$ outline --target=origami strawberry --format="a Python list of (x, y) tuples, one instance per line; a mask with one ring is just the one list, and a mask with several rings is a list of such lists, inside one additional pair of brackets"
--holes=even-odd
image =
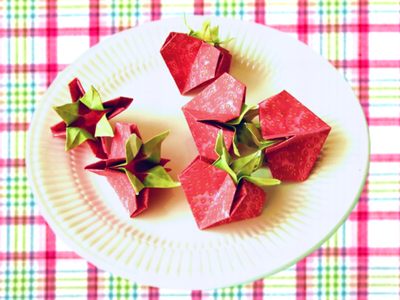
[(213, 161), (217, 158), (217, 154), (214, 150), (218, 132), (222, 129), (226, 147), (230, 150), (233, 145), (234, 154), (239, 155), (238, 142), (246, 143), (244, 137), (244, 125), (248, 123), (259, 113), (255, 106), (244, 105), (246, 86), (227, 73), (221, 76), (185, 105), (182, 108), (184, 114), (193, 137), (195, 143), (201, 157), (208, 160)]
[(162, 133), (143, 143), (136, 125), (123, 123), (116, 123), (115, 128), (115, 135), (112, 139), (107, 138), (107, 148), (108, 159), (91, 164), (84, 168), (88, 170), (100, 175), (105, 176), (118, 195), (121, 202), (132, 218), (143, 212), (148, 206), (149, 200), (149, 191), (153, 188), (172, 188), (181, 185), (172, 179), (168, 173), (169, 170), (164, 167), (169, 160), (161, 158), (161, 143), (167, 137), (168, 132)]
[(210, 27), (210, 22), (206, 21), (203, 25), (202, 30), (198, 31), (190, 30), (189, 34), (174, 32), (169, 34), (160, 51), (163, 58), (181, 94), (185, 94), (191, 91), (195, 88), (202, 86), (211, 82), (216, 79), (225, 72), (229, 72), (232, 57), (228, 50), (224, 49), (219, 45), (224, 42), (218, 38), (218, 26), (214, 27)]
[(270, 147), (265, 150), (268, 165), (274, 177), (281, 180), (300, 181), (307, 179), (320, 153), (324, 143), (332, 127), (328, 125), (286, 91), (282, 92), (260, 103), (259, 107), (260, 123), (262, 135), (263, 139), (273, 139), (280, 138), (284, 140)]
[(107, 158), (104, 148), (104, 142), (102, 137), (108, 137), (113, 136), (113, 130), (108, 120), (122, 112), (130, 105), (133, 100), (132, 98), (120, 97), (102, 103), (100, 96), (96, 89), (92, 86), (89, 91), (85, 92), (79, 80), (76, 78), (69, 83), (69, 89), (72, 101), (71, 103), (59, 106), (53, 108), (64, 121), (50, 127), (54, 136), (66, 137), (65, 149), (68, 150), (75, 148), (86, 141), (97, 158)]
[(266, 198), (265, 192), (258, 186), (263, 186), (279, 184), (279, 180), (271, 178), (259, 177), (253, 174), (257, 170), (261, 167), (263, 159), (263, 151), (259, 150), (253, 153), (233, 160), (225, 146), (222, 130), (217, 136), (216, 149), (219, 158), (212, 164), (198, 156), (192, 162), (179, 176), (183, 189), (197, 224), (200, 229), (205, 229), (214, 226), (255, 217), (261, 214)]

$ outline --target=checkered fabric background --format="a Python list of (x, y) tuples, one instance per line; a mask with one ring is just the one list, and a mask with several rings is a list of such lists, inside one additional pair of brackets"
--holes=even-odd
[[(400, 300), (400, 71), (400, 4), (397, 0), (346, 1), (334, 0), (220, 1), (100, 0), (64, 0), (60, 1), (30, 0), (0, 0), (0, 229), (0, 299), (102, 298), (119, 299), (302, 299), (357, 299)], [(343, 226), (319, 249), (295, 265), (270, 277), (245, 285), (209, 291), (181, 291), (142, 286), (99, 270), (79, 257), (58, 238), (54, 234), (41, 216), (27, 182), (24, 150), (27, 138), (27, 130), (36, 106), (45, 91), (57, 74), (84, 52), (104, 38), (122, 30), (156, 19), (183, 16), (183, 14), (219, 15), (263, 23), (288, 33), (307, 44), (331, 62), (351, 85), (363, 108), (369, 124), (371, 139), (371, 165), (367, 182), (357, 206)]]

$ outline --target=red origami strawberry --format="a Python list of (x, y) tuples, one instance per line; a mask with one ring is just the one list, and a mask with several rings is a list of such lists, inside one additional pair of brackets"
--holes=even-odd
[(259, 108), (260, 123), (262, 135), (264, 139), (269, 139), (284, 138), (285, 140), (265, 150), (268, 165), (274, 177), (281, 180), (302, 181), (307, 179), (317, 159), (325, 141), (331, 129), (331, 127), (324, 122), (286, 91), (282, 92), (260, 103)]
[(218, 27), (211, 27), (209, 21), (204, 22), (202, 30), (197, 32), (191, 29), (188, 34), (173, 32), (169, 34), (160, 51), (161, 54), (181, 94), (185, 94), (196, 88), (209, 83), (216, 79), (225, 72), (229, 72), (231, 60), (232, 57), (229, 51), (219, 46), (223, 42), (218, 39)]
[(218, 153), (219, 158), (212, 164), (204, 160), (199, 156), (180, 174), (179, 178), (197, 224), (200, 229), (205, 229), (214, 226), (255, 217), (261, 214), (266, 198), (264, 190), (256, 185), (262, 186), (279, 184), (279, 180), (269, 178), (257, 177), (251, 174), (262, 166), (263, 156), (263, 151), (259, 150), (249, 155), (233, 160), (225, 146), (222, 131), (218, 134), (215, 151)]
[(55, 136), (67, 137), (65, 147), (67, 151), (78, 146), (84, 142), (88, 142), (91, 149), (97, 158), (107, 158), (102, 137), (113, 136), (113, 130), (108, 120), (122, 112), (130, 105), (133, 100), (132, 98), (120, 97), (102, 103), (100, 96), (93, 86), (88, 92), (85, 92), (79, 80), (76, 78), (69, 83), (69, 87), (72, 103), (59, 106), (54, 108), (57, 113), (64, 121), (50, 127), (54, 137)]
[(149, 192), (151, 188), (170, 188), (179, 186), (180, 184), (172, 180), (168, 173), (169, 169), (163, 168), (169, 160), (161, 158), (161, 143), (167, 137), (168, 131), (154, 137), (145, 143), (143, 143), (136, 125), (123, 123), (116, 123), (115, 128), (115, 134), (112, 139), (108, 138), (107, 149), (108, 159), (91, 164), (84, 168), (88, 170), (100, 175), (105, 176), (118, 195), (121, 202), (128, 212), (131, 217), (136, 216), (142, 212), (148, 207), (149, 197)]
[(241, 142), (237, 138), (247, 122), (254, 118), (257, 111), (254, 107), (244, 105), (246, 89), (245, 85), (240, 82), (226, 72), (185, 105), (182, 108), (184, 114), (199, 153), (202, 158), (214, 161), (218, 157), (214, 149), (218, 132), (222, 130), (227, 148), (229, 149), (233, 146), (235, 154), (239, 155), (236, 143)]

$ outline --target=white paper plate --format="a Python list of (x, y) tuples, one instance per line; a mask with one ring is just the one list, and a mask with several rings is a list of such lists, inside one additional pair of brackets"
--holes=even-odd
[[(221, 37), (235, 37), (227, 47), (233, 55), (232, 75), (247, 85), (247, 102), (256, 103), (284, 89), (288, 90), (333, 128), (310, 178), (302, 183), (285, 184), (267, 189), (268, 201), (262, 215), (257, 218), (226, 225), (205, 231), (198, 231), (181, 188), (154, 193), (149, 210), (133, 220), (128, 217), (113, 191), (104, 178), (83, 170), (84, 166), (96, 160), (86, 146), (65, 154), (63, 140), (52, 138), (49, 127), (60, 120), (51, 107), (71, 101), (66, 86), (73, 77), (79, 77), (87, 89), (91, 83), (98, 89), (105, 100), (118, 96), (129, 96), (135, 99), (129, 109), (112, 121), (132, 121), (138, 124), (145, 139), (168, 128), (172, 132), (163, 146), (163, 156), (171, 159), (172, 175), (176, 176), (196, 156), (196, 150), (180, 107), (191, 99), (180, 95), (159, 53), (159, 49), (170, 31), (187, 32), (182, 19), (170, 19), (146, 24), (115, 35), (91, 49), (57, 77), (38, 106), (31, 126), (27, 152), (28, 174), (34, 193), (44, 216), (57, 235), (64, 240), (80, 255), (100, 268), (143, 284), (163, 287), (200, 289), (220, 287), (246, 282), (271, 274), (291, 265), (321, 245), (343, 222), (357, 201), (367, 173), (369, 152), (369, 142), (366, 122), (359, 104), (348, 85), (332, 66), (303, 44), (280, 32), (263, 26), (239, 21), (214, 18), (212, 23), (220, 25)], [(204, 19), (200, 17), (187, 20), (194, 27), (198, 27)]]

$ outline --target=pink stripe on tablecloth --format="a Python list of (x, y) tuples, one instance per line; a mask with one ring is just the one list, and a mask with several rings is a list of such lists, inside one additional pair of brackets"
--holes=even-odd
[[(45, 265), (46, 271), (45, 292), (45, 296), (47, 300), (55, 299), (55, 291), (56, 287), (55, 282), (56, 260), (57, 252), (56, 254), (55, 235), (48, 225), (46, 225), (45, 236), (46, 234), (46, 256)], [(47, 65), (52, 66), (57, 64), (57, 38), (58, 34), (57, 23), (57, 1), (46, 0), (47, 20), (46, 26), (47, 32), (46, 38), (47, 48)], [(49, 86), (57, 74), (51, 67), (47, 71), (47, 80), (46, 84)]]
[(161, 0), (151, 0), (151, 20), (159, 20), (161, 17)]
[(255, 22), (261, 24), (266, 24), (265, 12), (265, 8), (266, 4), (264, 0), (255, 0)]
[[(335, 32), (336, 29), (339, 32), (355, 33), (366, 32), (400, 32), (400, 26), (393, 24), (368, 24), (369, 31), (365, 28), (365, 24), (338, 24), (333, 27), (332, 25), (324, 24), (309, 24), (306, 25), (290, 24), (270, 24), (271, 27), (286, 32), (293, 32), (306, 31), (310, 34), (316, 33)], [(87, 27), (76, 27), (70, 28), (63, 28), (57, 32), (57, 36), (73, 36), (75, 35), (88, 36), (90, 29)], [(8, 33), (11, 37), (18, 36), (24, 36), (24, 29), (18, 28), (9, 28), (11, 29), (0, 28), (0, 36), (6, 36)], [(30, 37), (46, 37), (49, 31), (45, 28), (34, 28), (36, 29), (29, 34)], [(110, 35), (114, 27), (101, 26), (97, 32), (102, 36)], [(127, 26), (122, 26), (121, 30), (130, 28)], [(261, 3), (262, 1), (258, 1), (261, 8), (264, 7)], [(257, 16), (261, 20), (266, 19), (261, 16)], [(260, 22), (258, 23), (264, 24), (265, 23)], [(309, 10), (307, 14), (310, 14)]]
[(371, 161), (376, 162), (400, 162), (400, 153), (390, 153), (388, 154), (371, 154), (370, 157)]
[(1, 158), (0, 159), (0, 168), (5, 167), (24, 167), (26, 166), (25, 159), (15, 159), (7, 158), (9, 159)]
[(204, 0), (194, 0), (194, 14), (197, 15), (203, 15), (204, 13)]
[(263, 300), (264, 288), (264, 281), (261, 279), (255, 281), (252, 286), (253, 290), (253, 300)]
[(307, 299), (307, 258), (304, 258), (296, 264), (296, 300), (303, 300)]
[(297, 31), (299, 40), (307, 44), (308, 40), (308, 32), (309, 34), (308, 25), (308, 1), (306, 0), (299, 0), (298, 3), (298, 8), (297, 19), (298, 27)]
[[(358, 52), (359, 66), (358, 70), (359, 90), (364, 92), (359, 94), (360, 101), (368, 102), (369, 98), (368, 88), (369, 82), (369, 33), (368, 22), (369, 24), (368, 15), (368, 0), (359, 0), (358, 13), (359, 36), (358, 37)], [(358, 273), (357, 274), (357, 300), (364, 300), (368, 299), (368, 252), (367, 255), (361, 255), (357, 256)], [(360, 249), (365, 249), (368, 251), (368, 220), (360, 218), (357, 222), (357, 244)], [(357, 207), (358, 211), (363, 211), (368, 212), (368, 202), (365, 198), (361, 198)], [(369, 107), (363, 107), (367, 123), (369, 120)], [(363, 191), (363, 195), (368, 195), (368, 182), (367, 180)], [(359, 67), (362, 65), (366, 67), (363, 68)]]

